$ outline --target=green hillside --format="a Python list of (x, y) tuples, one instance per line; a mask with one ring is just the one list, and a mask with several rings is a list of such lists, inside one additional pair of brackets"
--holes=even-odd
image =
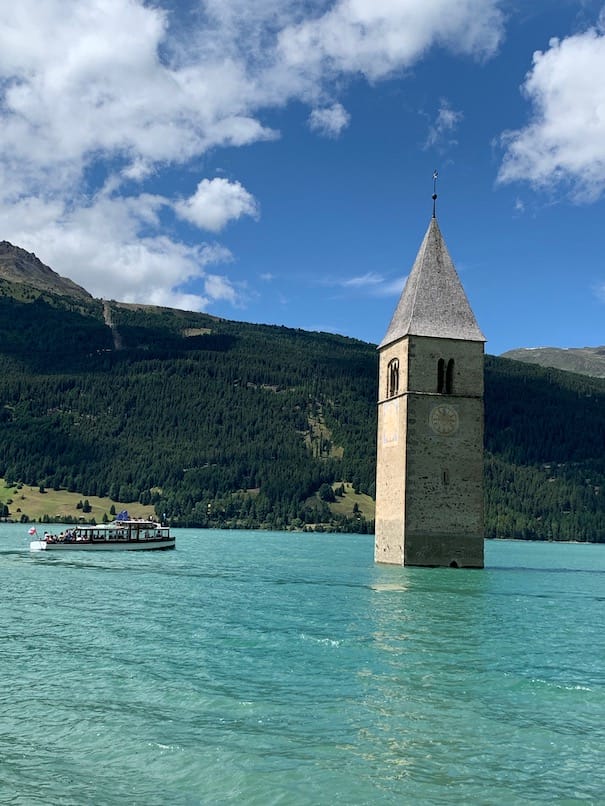
[(584, 374), (594, 377), (605, 378), (605, 346), (598, 347), (566, 348), (545, 347), (516, 349), (506, 352), (501, 356), (508, 358), (545, 367), (551, 367), (580, 374)]
[(345, 528), (367, 529), (364, 519), (331, 516), (328, 504), (315, 496), (322, 484), (343, 479), (365, 492), (373, 490), (375, 350), (367, 344), (329, 335), (221, 321), (204, 315), (112, 304), (111, 315), (124, 349), (114, 350), (111, 333), (102, 320), (73, 311), (61, 311), (41, 298), (29, 303), (0, 297), (0, 352), (3, 370), (0, 379), (0, 476), (50, 488), (66, 488), (87, 497), (109, 495), (113, 500), (150, 502), (177, 524), (283, 527), (320, 521)]
[(605, 542), (605, 380), (525, 364), (501, 358), (487, 357), (485, 378), (486, 448), (486, 502), (487, 536), (504, 537)]
[[(179, 525), (279, 528), (325, 528), (362, 531), (372, 530), (375, 460), (377, 354), (374, 346), (335, 335), (218, 320), (208, 315), (113, 303), (106, 306), (114, 332), (105, 323), (102, 303), (95, 301), (86, 307), (62, 304), (60, 296), (0, 296), (0, 477), (35, 487), (71, 491), (81, 497), (140, 502)], [(488, 537), (605, 540), (605, 381), (489, 357), (486, 363), (486, 512)], [(332, 501), (327, 487), (344, 492)]]

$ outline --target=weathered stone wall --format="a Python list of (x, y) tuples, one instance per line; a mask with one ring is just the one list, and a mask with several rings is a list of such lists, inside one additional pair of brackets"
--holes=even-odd
[[(452, 565), (474, 567), (483, 567), (483, 343), (423, 337), (410, 337), (390, 345), (381, 352), (379, 382), (375, 560), (379, 562), (415, 565)], [(451, 394), (438, 393), (438, 359), (455, 360)], [(398, 395), (388, 399), (388, 364), (395, 356), (400, 361), (400, 381)]]
[[(403, 547), (405, 508), (406, 442), (407, 396), (401, 392), (407, 388), (407, 373), (408, 339), (403, 339), (389, 346), (381, 352), (379, 364), (379, 392), (378, 411), (376, 501), (375, 536), (375, 562), (403, 565)], [(400, 375), (399, 392), (395, 397), (388, 399), (388, 365), (393, 358), (398, 358)]]
[(407, 338), (392, 344), (382, 350), (379, 359), (379, 377), (378, 402), (385, 401), (388, 397), (388, 366), (392, 359), (396, 358), (399, 360), (400, 376), (399, 392), (401, 393), (408, 389), (408, 360), (409, 342)]
[[(406, 464), (406, 497), (404, 536), (404, 564), (433, 565), (449, 565), (454, 560), (458, 566), (474, 566), (483, 564), (483, 409), (482, 399), (412, 394), (408, 395), (408, 432)], [(455, 419), (446, 419), (445, 433), (436, 432), (434, 426), (441, 421), (431, 419), (445, 407), (448, 415), (455, 414)], [(452, 552), (452, 545), (458, 546), (455, 555), (443, 558), (442, 553)]]
[(378, 414), (378, 452), (376, 490), (375, 549), (375, 562), (403, 564), (403, 545), (404, 533), (406, 480), (406, 446), (405, 442), (407, 411), (407, 397), (402, 395), (380, 403)]
[(435, 338), (410, 337), (408, 358), (409, 370), (407, 390), (416, 392), (437, 393), (438, 361), (442, 358), (446, 363), (450, 359), (454, 359), (453, 395), (483, 397), (484, 381), (484, 352), (483, 343)]
[(442, 567), (471, 568), (484, 568), (484, 544), (483, 539), (472, 538), (465, 535), (445, 535), (432, 535), (429, 540), (423, 535), (406, 535), (404, 565), (409, 566)]

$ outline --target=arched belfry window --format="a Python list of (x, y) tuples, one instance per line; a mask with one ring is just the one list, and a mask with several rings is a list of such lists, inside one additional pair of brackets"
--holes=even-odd
[(446, 394), (453, 394), (454, 365), (454, 359), (450, 359), (447, 364), (446, 373), (445, 386), (445, 390)]
[(445, 359), (439, 359), (437, 366), (437, 392), (441, 394), (453, 394), (454, 367), (454, 359), (449, 359), (446, 366)]
[(399, 390), (399, 360), (395, 358), (389, 362), (387, 370), (387, 397), (392, 397), (398, 394)]
[(445, 364), (444, 359), (438, 359), (437, 374), (437, 393), (445, 393)]

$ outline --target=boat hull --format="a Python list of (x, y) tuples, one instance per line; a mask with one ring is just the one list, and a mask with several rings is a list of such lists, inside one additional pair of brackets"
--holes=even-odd
[(48, 542), (43, 540), (33, 541), (30, 542), (30, 551), (136, 551), (167, 550), (175, 548), (175, 538), (163, 540), (111, 541), (101, 541), (87, 542), (83, 541), (63, 542)]

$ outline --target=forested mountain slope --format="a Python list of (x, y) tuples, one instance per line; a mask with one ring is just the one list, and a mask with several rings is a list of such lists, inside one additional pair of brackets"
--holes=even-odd
[[(108, 494), (118, 501), (151, 502), (175, 524), (283, 528), (321, 521), (345, 530), (368, 530), (373, 525), (361, 517), (336, 517), (316, 494), (323, 485), (348, 480), (358, 491), (374, 494), (377, 356), (375, 346), (335, 335), (225, 321), (203, 314), (137, 306), (93, 301), (87, 309), (50, 292), (29, 300), (0, 295), (0, 478), (73, 490), (84, 496)], [(487, 536), (556, 539), (605, 540), (605, 381), (489, 357), (486, 362)]]
[(103, 491), (120, 500), (157, 501), (157, 509), (178, 523), (225, 523), (239, 519), (243, 525), (285, 526), (301, 519), (317, 520), (317, 513), (304, 512), (306, 500), (324, 483), (346, 478), (362, 490), (373, 489), (375, 349), (361, 342), (329, 335), (220, 321), (206, 315), (112, 305), (111, 318), (120, 336), (122, 349), (115, 350), (111, 332), (102, 319), (57, 309), (43, 300), (28, 304), (0, 297), (0, 475), (15, 480), (69, 488), (90, 496)]
[(605, 380), (488, 356), (486, 360), (485, 391), (486, 441), (486, 511), (488, 536), (539, 539), (605, 541)]

